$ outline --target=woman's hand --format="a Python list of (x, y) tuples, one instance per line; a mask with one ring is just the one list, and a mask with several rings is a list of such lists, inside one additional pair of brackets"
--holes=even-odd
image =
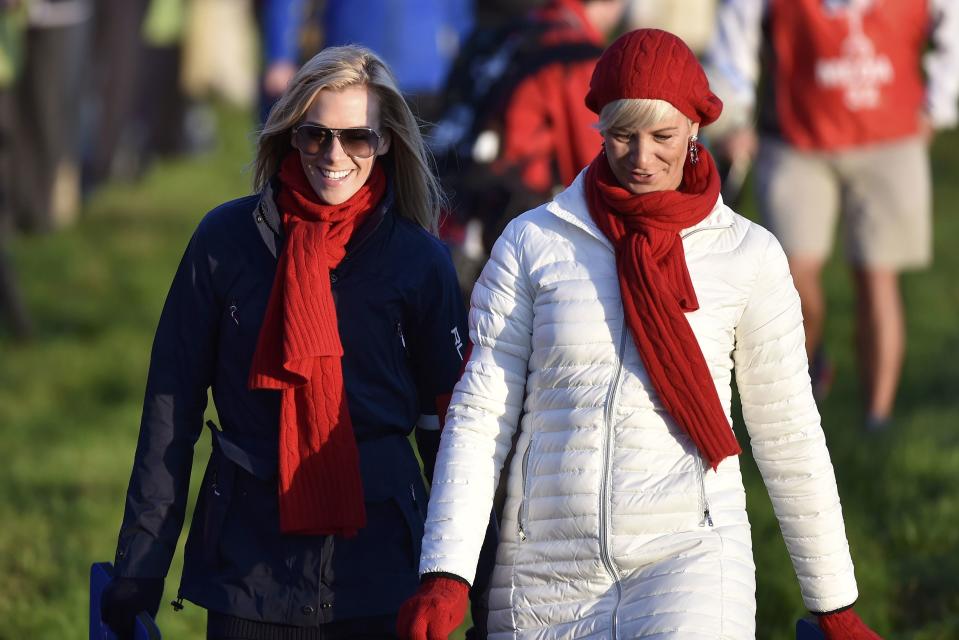
[(918, 132), (920, 137), (925, 143), (928, 146), (932, 144), (936, 132), (934, 123), (929, 113), (923, 110), (919, 113), (918, 123), (919, 121)]
[(145, 611), (152, 617), (156, 617), (163, 592), (164, 578), (145, 578), (115, 577), (105, 588), (101, 598), (101, 618), (120, 639), (133, 638), (135, 617), (141, 612)]
[(263, 78), (263, 89), (265, 94), (271, 98), (277, 98), (286, 90), (295, 74), (297, 67), (294, 63), (285, 61), (278, 61), (269, 65), (265, 71)]
[(882, 640), (880, 636), (866, 626), (853, 609), (849, 608), (839, 612), (826, 614), (818, 616), (819, 625), (827, 640)]
[(460, 624), (464, 618), (468, 603), (469, 584), (464, 580), (442, 576), (426, 577), (416, 594), (404, 603), (399, 612), (397, 622), (397, 633), (400, 638), (412, 640), (445, 640)]
[(732, 162), (742, 162), (749, 165), (757, 154), (759, 144), (757, 132), (751, 126), (745, 126), (731, 131), (720, 138), (717, 142), (719, 153)]

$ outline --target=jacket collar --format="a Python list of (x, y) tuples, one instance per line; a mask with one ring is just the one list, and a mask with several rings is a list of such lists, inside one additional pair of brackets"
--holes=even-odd
[[(595, 223), (589, 213), (585, 197), (585, 180), (586, 168), (580, 172), (569, 187), (560, 193), (550, 202), (546, 205), (546, 209), (559, 218), (582, 229), (605, 244), (609, 249), (613, 250), (612, 244)], [(685, 238), (701, 230), (730, 228), (733, 223), (733, 213), (723, 202), (720, 195), (710, 214), (697, 224), (682, 230), (680, 236)]]
[[(269, 181), (261, 192), (258, 204), (253, 211), (254, 219), (261, 237), (271, 254), (276, 258), (283, 243), (284, 237), (284, 231), (280, 215), (275, 200), (275, 195), (279, 187), (278, 181), (276, 177)], [(387, 212), (391, 210), (395, 199), (389, 174), (387, 174), (387, 189), (379, 205), (372, 215), (353, 234), (346, 246), (347, 253), (365, 240), (379, 227)]]

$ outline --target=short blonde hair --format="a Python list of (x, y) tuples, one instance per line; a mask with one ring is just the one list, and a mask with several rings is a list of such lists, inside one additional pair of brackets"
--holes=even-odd
[(277, 171), (284, 157), (293, 150), (291, 143), (291, 131), (303, 118), (319, 92), (325, 89), (337, 91), (354, 86), (366, 86), (379, 99), (382, 134), (387, 131), (391, 139), (390, 150), (382, 158), (390, 162), (398, 212), (433, 233), (437, 232), (440, 209), (444, 199), (438, 182), (433, 172), (417, 121), (399, 90), (395, 78), (385, 63), (370, 50), (358, 45), (325, 48), (303, 65), (294, 76), (288, 88), (273, 107), (258, 137), (256, 154), (253, 164), (253, 187), (260, 192)]
[[(683, 115), (677, 108), (667, 101), (659, 99), (620, 99), (607, 103), (601, 110), (598, 128), (603, 135), (614, 130), (626, 130), (647, 128), (678, 114)], [(685, 116), (688, 122), (692, 126), (692, 120)]]

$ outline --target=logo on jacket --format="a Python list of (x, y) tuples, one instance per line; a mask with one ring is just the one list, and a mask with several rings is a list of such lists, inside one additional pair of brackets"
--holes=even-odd
[(842, 44), (840, 56), (833, 58), (823, 58), (816, 61), (815, 70), (816, 83), (825, 88), (843, 90), (843, 102), (849, 110), (854, 111), (877, 108), (880, 104), (882, 88), (892, 82), (894, 78), (893, 66), (888, 56), (881, 53), (877, 54), (873, 43), (862, 29), (862, 12), (867, 8), (858, 3), (853, 3), (845, 12), (849, 25), (849, 34)]
[(454, 326), (450, 333), (452, 334), (454, 342), (454, 346), (461, 360), (463, 359), (463, 355), (462, 351), (463, 343), (458, 331), (458, 327)]

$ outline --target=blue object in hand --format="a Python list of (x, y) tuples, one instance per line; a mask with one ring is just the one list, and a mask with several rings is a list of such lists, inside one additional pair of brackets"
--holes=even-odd
[[(90, 575), (90, 591), (89, 636), (90, 640), (117, 640), (117, 636), (101, 618), (101, 600), (104, 589), (113, 580), (113, 568), (111, 563), (102, 562), (92, 564)], [(136, 616), (134, 627), (134, 640), (161, 640), (161, 634), (152, 617), (146, 612), (142, 612)]]
[(825, 636), (813, 617), (808, 617), (797, 620), (796, 627), (796, 640), (825, 640)]

